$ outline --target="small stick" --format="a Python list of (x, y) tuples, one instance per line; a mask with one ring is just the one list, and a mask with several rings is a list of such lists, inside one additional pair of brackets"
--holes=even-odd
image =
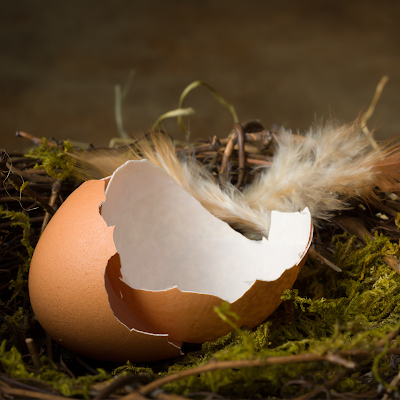
[(310, 247), (309, 252), (310, 257), (318, 260), (325, 264), (337, 272), (342, 272), (342, 269), (341, 269), (330, 261), (317, 252), (313, 247)]
[(198, 147), (191, 147), (180, 150), (178, 150), (178, 153), (187, 153), (192, 152), (196, 154), (202, 153), (210, 151), (216, 151), (223, 147), (223, 146), (217, 136), (213, 136), (213, 137), (210, 142), (210, 144), (197, 146)]
[(6, 162), (6, 167), (13, 173), (17, 174), (28, 180), (32, 182), (39, 183), (46, 183), (53, 182), (55, 179), (49, 176), (41, 176), (34, 173), (30, 173), (25, 170), (25, 171), (20, 170), (14, 167), (10, 164)]
[[(63, 396), (61, 396), (55, 395), (28, 390), (1, 386), (0, 391), (0, 395), (1, 393), (18, 396), (22, 398), (29, 399), (33, 398), (37, 399), (48, 400), (63, 400), (67, 399)], [(78, 400), (78, 399), (70, 397), (68, 397), (68, 400)]]
[[(16, 201), (23, 202), (28, 202), (32, 203), (32, 199), (29, 197), (18, 197), (17, 199), (12, 197), (0, 197), (0, 203), (7, 203)], [(42, 197), (44, 201), (45, 200), (49, 200), (51, 198), (49, 197)]]
[(30, 355), (34, 365), (35, 369), (40, 370), (41, 366), (42, 366), (38, 353), (36, 346), (32, 338), (26, 338), (25, 341)]
[(384, 87), (388, 80), (389, 79), (387, 75), (386, 75), (381, 78), (381, 79), (377, 87), (376, 88), (374, 96), (369, 107), (366, 112), (362, 115), (360, 119), (360, 123), (362, 130), (369, 140), (371, 144), (375, 149), (378, 148), (378, 144), (376, 142), (370, 134), (370, 132), (367, 126), (367, 122), (368, 120), (372, 115), (375, 109), (375, 107), (379, 99)]
[(8, 169), (6, 165), (7, 163), (6, 159), (9, 157), (5, 151), (0, 151), (0, 171), (7, 169), (7, 173), (2, 172), (1, 174), (7, 181), (7, 179), (19, 190), (23, 192), (30, 197), (37, 203), (46, 211), (53, 215), (54, 215), (55, 211), (51, 206), (47, 205), (45, 201), (35, 192), (30, 188), (26, 186), (21, 190), (21, 187), (23, 187), (23, 182), (21, 178), (15, 174), (14, 174)]
[(270, 161), (265, 161), (260, 159), (246, 158), (246, 162), (249, 164), (264, 166), (271, 166), (272, 164), (272, 162)]
[[(6, 229), (10, 228), (14, 221), (10, 221), (2, 223), (0, 223), (0, 229)], [(37, 222), (43, 221), (44, 217), (45, 216), (40, 216), (36, 217), (31, 217), (29, 220), (31, 224)]]
[[(52, 215), (54, 215), (55, 211), (52, 207), (48, 206), (43, 200), (40, 195), (37, 194), (37, 193), (27, 186), (22, 189), (22, 191), (32, 199), (46, 211), (50, 213)], [(6, 179), (10, 180), (20, 191), (23, 184), (23, 183), (21, 179), (15, 175), (0, 173)]]
[(273, 158), (272, 156), (258, 153), (248, 152), (246, 154), (248, 158), (253, 159), (259, 160), (266, 161), (272, 164)]
[[(387, 342), (389, 342), (399, 335), (400, 328), (395, 330), (391, 331), (386, 334), (386, 337), (380, 339), (376, 344), (377, 347), (381, 347), (386, 345)], [(393, 351), (396, 349), (394, 348), (390, 348), (387, 353), (389, 354), (389, 351)]]
[[(51, 195), (49, 202), (49, 206), (53, 207), (58, 195), (61, 188), (61, 180), (57, 180), (53, 182), (51, 189), (52, 190)], [(46, 213), (43, 222), (41, 230), (42, 233), (50, 220), (50, 215), (47, 211)]]
[(222, 161), (221, 163), (220, 174), (221, 175), (225, 174), (228, 167), (228, 162), (233, 150), (235, 145), (237, 141), (237, 137), (236, 132), (233, 132), (225, 148)]
[(161, 392), (156, 395), (155, 396), (156, 399), (165, 400), (187, 400), (187, 397), (184, 397), (179, 395), (162, 392)]
[(245, 150), (244, 146), (245, 140), (243, 129), (241, 125), (239, 124), (235, 124), (234, 127), (237, 137), (237, 141), (239, 149), (239, 165), (238, 172), (239, 170), (238, 179), (238, 180), (235, 187), (240, 188), (243, 183), (245, 175)]
[(396, 257), (392, 256), (384, 256), (384, 262), (390, 267), (398, 274), (400, 275), (400, 262)]
[[(17, 137), (22, 137), (26, 139), (30, 140), (36, 145), (40, 145), (44, 143), (42, 139), (28, 133), (21, 131), (17, 131), (16, 134)], [(47, 140), (47, 144), (50, 146), (57, 146), (57, 143), (51, 140)]]
[(93, 374), (96, 375), (98, 374), (98, 371), (92, 367), (80, 358), (79, 356), (75, 355), (75, 357), (76, 361)]
[(399, 372), (390, 383), (389, 387), (388, 387), (384, 396), (382, 399), (383, 400), (389, 400), (390, 393), (392, 392), (395, 386), (397, 386), (397, 385), (400, 380), (400, 372)]
[(60, 364), (63, 369), (69, 374), (71, 378), (76, 379), (76, 377), (66, 364), (63, 359), (61, 354), (60, 357)]
[(43, 144), (43, 140), (37, 137), (25, 132), (21, 131), (16, 131), (16, 136), (18, 137), (22, 137), (26, 139), (31, 140), (35, 145), (39, 145)]
[[(103, 389), (99, 391), (97, 395), (92, 399), (95, 400), (108, 399), (112, 393), (121, 388), (127, 385), (135, 384), (147, 384), (151, 380), (148, 376), (141, 374), (131, 374), (126, 376), (121, 376), (117, 378)], [(138, 398), (144, 398), (143, 396)]]
[(295, 400), (306, 400), (311, 399), (315, 396), (322, 392), (326, 392), (328, 398), (328, 394), (327, 389), (333, 387), (342, 379), (348, 374), (354, 370), (350, 369), (346, 368), (346, 369), (340, 372), (337, 372), (325, 385), (325, 387), (316, 388), (312, 390), (312, 391), (302, 395), (292, 399)]
[[(260, 142), (265, 146), (269, 146), (272, 141), (276, 133), (276, 132), (271, 131), (267, 130), (264, 130), (259, 132), (253, 133), (245, 133), (245, 141), (248, 142)], [(220, 143), (225, 146), (230, 140), (230, 138), (222, 138), (224, 139), (220, 139)]]
[(338, 226), (352, 235), (356, 235), (358, 239), (362, 241), (365, 245), (367, 243), (365, 238), (365, 234), (366, 235), (373, 240), (373, 235), (367, 230), (361, 221), (357, 219), (352, 217), (341, 216), (337, 216), (332, 219)]
[[(181, 371), (174, 374), (165, 376), (154, 381), (140, 388), (139, 393), (143, 395), (149, 394), (154, 390), (168, 383), (190, 376), (212, 371), (231, 368), (238, 368), (259, 367), (271, 365), (282, 364), (317, 361), (328, 361), (335, 364), (344, 365), (345, 363), (353, 369), (356, 365), (354, 362), (345, 360), (338, 355), (334, 357), (330, 354), (323, 356), (316, 354), (307, 353), (303, 354), (286, 356), (272, 356), (265, 359), (244, 360), (224, 361), (219, 361), (213, 360), (204, 365), (187, 370)], [(136, 391), (122, 397), (121, 400), (134, 400)]]
[(395, 218), (397, 217), (398, 213), (398, 212), (378, 201), (374, 199), (370, 199), (371, 203), (378, 209), (383, 212), (383, 213), (388, 214)]
[[(365, 245), (367, 243), (365, 237), (366, 234), (370, 239), (373, 239), (373, 236), (358, 219), (350, 217), (338, 216), (332, 220), (343, 229), (352, 235), (356, 235), (360, 241), (361, 240)], [(383, 259), (386, 264), (400, 275), (400, 261), (396, 257), (392, 256), (384, 256)]]

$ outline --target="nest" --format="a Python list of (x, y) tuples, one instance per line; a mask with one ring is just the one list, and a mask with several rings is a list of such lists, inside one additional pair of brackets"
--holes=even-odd
[[(362, 398), (398, 398), (400, 351), (400, 301), (399, 198), (394, 193), (381, 193), (367, 203), (354, 200), (349, 210), (336, 215), (316, 229), (308, 259), (293, 289), (283, 292), (284, 302), (267, 320), (252, 331), (239, 328), (228, 308), (222, 307), (216, 311), (232, 328), (232, 332), (218, 340), (200, 345), (183, 344), (184, 356), (167, 361), (124, 365), (85, 358), (73, 353), (54, 343), (38, 323), (30, 306), (27, 282), (30, 260), (41, 233), (58, 207), (81, 182), (71, 175), (73, 164), (67, 153), (73, 150), (72, 143), (41, 139), (21, 132), (21, 136), (38, 146), (27, 154), (1, 152), (0, 221), (0, 338), (0, 397), (52, 399), (71, 398), (101, 399), (112, 398), (135, 399), (155, 398), (160, 399), (288, 398), (294, 399), (333, 398), (357, 399)], [(215, 137), (184, 143), (176, 142), (176, 152), (193, 157), (222, 182), (230, 180), (239, 190), (252, 182), (262, 168), (266, 168), (273, 163), (275, 141), (279, 136), (279, 126), (265, 129), (258, 120), (235, 124), (225, 140)], [(85, 151), (90, 152), (97, 149), (90, 145)]]

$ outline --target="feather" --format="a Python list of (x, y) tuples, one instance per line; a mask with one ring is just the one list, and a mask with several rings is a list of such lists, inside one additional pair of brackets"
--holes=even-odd
[(114, 150), (100, 149), (70, 155), (76, 159), (75, 173), (83, 179), (90, 179), (108, 176), (128, 159), (136, 160), (145, 158), (164, 170), (185, 190), (194, 197), (210, 212), (247, 236), (253, 238), (268, 237), (271, 211), (296, 212), (308, 207), (315, 222), (329, 218), (334, 213), (349, 207), (348, 202), (350, 198), (367, 198), (376, 197), (374, 190), (377, 186), (382, 190), (398, 190), (400, 178), (400, 146), (374, 147), (365, 135), (356, 120), (354, 124), (338, 125), (333, 122), (313, 126), (300, 140), (288, 130), (282, 130), (277, 137), (277, 148), (272, 165), (260, 172), (254, 182), (244, 188), (242, 192), (229, 182), (220, 185), (211, 174), (192, 157), (179, 158), (169, 137), (163, 134), (150, 134), (153, 148), (146, 139), (138, 140), (135, 145)]
[(305, 207), (309, 208), (314, 220), (327, 219), (335, 212), (348, 208), (348, 200), (352, 198), (367, 198), (376, 197), (374, 190), (377, 185), (382, 190), (398, 190), (398, 184), (400, 176), (400, 148), (398, 144), (388, 148), (373, 147), (357, 122), (351, 124), (339, 126), (332, 122), (312, 127), (301, 142), (295, 140), (289, 131), (282, 131), (279, 137), (279, 145), (271, 168), (264, 173), (260, 174), (255, 182), (244, 190), (244, 195), (249, 203), (256, 208), (262, 207), (267, 210), (275, 209), (281, 211), (297, 211)]
[(249, 236), (268, 236), (270, 220), (270, 215), (253, 209), (247, 204), (242, 193), (233, 185), (228, 182), (221, 188), (213, 176), (193, 158), (179, 159), (172, 142), (167, 136), (160, 134), (152, 134), (151, 139), (154, 149), (147, 140), (139, 140), (135, 146), (109, 151), (109, 149), (96, 149), (89, 152), (70, 154), (75, 160), (74, 174), (79, 178), (85, 180), (109, 176), (120, 166), (129, 159), (133, 160), (146, 159), (167, 172), (175, 181), (179, 185), (202, 204), (205, 208), (218, 218), (226, 222), (234, 228)]

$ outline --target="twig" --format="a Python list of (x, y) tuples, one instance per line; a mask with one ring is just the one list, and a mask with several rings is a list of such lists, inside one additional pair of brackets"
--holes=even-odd
[[(168, 383), (194, 375), (217, 370), (233, 368), (240, 368), (259, 367), (278, 364), (285, 364), (305, 362), (326, 361), (336, 364), (345, 365), (353, 369), (356, 365), (354, 362), (345, 360), (338, 355), (334, 356), (333, 358), (331, 354), (322, 356), (315, 354), (308, 353), (304, 354), (287, 356), (273, 356), (266, 359), (243, 360), (225, 361), (219, 361), (213, 360), (206, 364), (192, 369), (181, 371), (177, 373), (163, 377), (140, 388), (139, 392), (143, 395), (149, 394), (154, 390)], [(122, 400), (131, 400), (135, 398), (133, 393), (122, 397)]]
[(397, 387), (397, 385), (400, 380), (400, 372), (399, 372), (390, 383), (389, 387), (386, 390), (386, 392), (382, 400), (389, 400), (389, 396), (390, 394), (393, 390), (396, 385)]
[(29, 181), (37, 183), (46, 183), (53, 182), (55, 179), (49, 176), (41, 176), (34, 173), (27, 172), (26, 170), (24, 171), (18, 169), (13, 166), (9, 163), (7, 161), (6, 166), (12, 173), (17, 174), (22, 177)]
[[(379, 340), (376, 344), (377, 347), (381, 347), (387, 345), (385, 344), (389, 342), (392, 340), (397, 336), (399, 335), (400, 328), (387, 333), (386, 336)], [(400, 350), (395, 348), (394, 348), (389, 348), (388, 350), (388, 355), (390, 350)], [(394, 354), (393, 352), (390, 354)], [(400, 354), (400, 353), (396, 353), (396, 354)]]
[[(39, 379), (31, 378), (24, 379), (23, 382), (20, 380), (11, 378), (5, 374), (0, 373), (0, 385), (5, 385), (8, 387), (14, 387), (16, 386), (22, 389), (31, 390), (45, 394), (56, 395), (58, 394), (56, 390)], [(31, 386), (26, 383), (31, 382), (35, 384), (39, 381), (41, 383), (40, 387)], [(44, 389), (45, 387), (49, 390)]]
[(249, 164), (257, 165), (262, 166), (271, 166), (272, 164), (272, 162), (270, 161), (266, 161), (258, 159), (248, 158), (246, 158), (246, 162)]
[(219, 399), (223, 400), (227, 400), (227, 398), (223, 396), (213, 392), (199, 391), (195, 392), (191, 392), (186, 394), (186, 397), (192, 398), (191, 397), (205, 396), (207, 397), (203, 400), (215, 400)]
[[(11, 227), (14, 222), (15, 221), (11, 221), (13, 220), (7, 222), (1, 223), (0, 224), (0, 229), (5, 229)], [(44, 217), (45, 216), (40, 216), (36, 217), (32, 217), (29, 219), (30, 223), (33, 223), (43, 221)]]
[(159, 392), (161, 393), (157, 393), (155, 396), (156, 399), (165, 400), (187, 400), (187, 397), (184, 397), (179, 395), (166, 393), (164, 392)]
[(384, 256), (384, 262), (390, 267), (398, 274), (400, 275), (400, 262), (396, 257), (392, 256)]
[(220, 141), (217, 136), (212, 136), (214, 137), (210, 140), (210, 144), (197, 146), (190, 146), (189, 148), (185, 148), (181, 150), (178, 150), (177, 153), (185, 154), (186, 153), (193, 153), (197, 155), (198, 154), (211, 151), (217, 151), (224, 146), (222, 144)]
[[(367, 243), (365, 236), (367, 236), (371, 239), (373, 239), (373, 235), (368, 231), (360, 220), (356, 218), (342, 216), (338, 216), (333, 219), (334, 222), (344, 230), (348, 232), (349, 234), (354, 235), (365, 244)], [(392, 256), (384, 256), (383, 259), (386, 264), (399, 274), (400, 274), (400, 261), (396, 257)]]
[[(23, 347), (24, 349), (23, 340), (20, 336), (20, 335), (16, 330), (14, 326), (1, 314), (0, 315), (0, 320), (12, 331), (19, 343), (22, 349)], [(11, 283), (6, 283), (5, 285), (0, 288), (1, 289), (2, 289), (9, 286), (10, 284)]]
[[(66, 398), (62, 396), (55, 395), (38, 392), (30, 390), (21, 389), (1, 386), (0, 389), (0, 393), (8, 394), (17, 396), (28, 399), (32, 398), (46, 400), (65, 400)], [(70, 400), (78, 400), (78, 399), (70, 397), (67, 398)]]
[(226, 146), (224, 151), (220, 169), (219, 173), (221, 176), (226, 175), (226, 172), (228, 168), (228, 165), (229, 159), (231, 155), (235, 145), (237, 141), (237, 137), (236, 132), (233, 132)]
[[(354, 371), (351, 369), (346, 368), (346, 369), (340, 372), (337, 372), (324, 386), (326, 387), (318, 387), (307, 393), (297, 397), (291, 400), (306, 400), (311, 399), (317, 395), (322, 392), (326, 392), (328, 395), (327, 391), (327, 390), (333, 387), (342, 379), (348, 374)], [(326, 397), (329, 398), (328, 396)]]
[(242, 126), (238, 123), (234, 125), (234, 128), (236, 132), (239, 151), (239, 166), (238, 170), (239, 172), (238, 176), (238, 180), (235, 187), (239, 188), (241, 187), (244, 181), (245, 173), (245, 154), (244, 143), (245, 141), (244, 134)]
[[(260, 142), (265, 146), (263, 147), (268, 147), (274, 139), (276, 134), (278, 133), (268, 130), (263, 130), (263, 131), (252, 133), (245, 133), (245, 141), (248, 142)], [(224, 139), (220, 139), (221, 144), (225, 145), (229, 142), (230, 138), (222, 138)], [(296, 136), (298, 135), (294, 135), (292, 136)]]
[[(28, 133), (21, 131), (17, 131), (16, 134), (17, 137), (22, 137), (26, 139), (30, 140), (36, 145), (40, 145), (44, 143), (43, 139), (37, 137)], [(47, 144), (50, 146), (57, 146), (57, 143), (54, 142), (50, 140), (47, 140)]]
[[(9, 197), (0, 197), (0, 203), (7, 203), (16, 201), (23, 202), (32, 202), (32, 199), (29, 197), (21, 197), (15, 198), (11, 197), (7, 196)], [(42, 197), (43, 200), (48, 200), (51, 198), (49, 197)]]
[[(51, 196), (49, 202), (49, 206), (53, 207), (61, 188), (61, 180), (57, 180), (53, 182), (51, 189)], [(43, 222), (41, 230), (42, 233), (50, 220), (50, 215), (47, 211), (46, 213)]]
[(66, 371), (71, 378), (76, 379), (76, 378), (75, 374), (71, 371), (64, 361), (62, 355), (60, 355), (60, 364), (62, 368)]
[(365, 113), (361, 116), (360, 120), (360, 124), (363, 131), (370, 141), (371, 145), (375, 148), (378, 148), (378, 144), (376, 142), (372, 137), (368, 128), (366, 124), (368, 120), (372, 115), (375, 109), (375, 107), (379, 99), (383, 89), (388, 80), (389, 79), (387, 75), (386, 75), (381, 78), (381, 79), (377, 87), (376, 88), (374, 96), (369, 107)]
[(7, 173), (2, 172), (1, 174), (5, 179), (10, 181), (18, 190), (23, 192), (30, 197), (46, 211), (53, 215), (54, 215), (55, 211), (51, 206), (47, 205), (39, 195), (30, 188), (24, 184), (20, 177), (14, 174), (6, 168), (8, 154), (4, 151), (0, 151), (0, 171), (7, 169)]
[(358, 239), (362, 241), (365, 245), (367, 242), (364, 236), (367, 236), (373, 240), (373, 235), (366, 229), (364, 225), (359, 219), (351, 217), (342, 216), (338, 216), (332, 219), (339, 227), (346, 231), (351, 235), (356, 235)]
[(150, 380), (147, 375), (139, 374), (132, 374), (120, 377), (116, 379), (110, 384), (98, 393), (92, 400), (97, 400), (106, 399), (114, 392), (119, 389), (123, 387), (134, 383), (141, 384), (145, 383), (146, 385)]
[(75, 355), (75, 358), (77, 362), (85, 368), (91, 373), (94, 375), (97, 375), (98, 373), (99, 372), (84, 361), (77, 355)]
[(38, 353), (36, 346), (32, 338), (26, 338), (25, 341), (32, 360), (34, 365), (35, 369), (40, 370), (41, 366), (42, 366)]
[(309, 255), (310, 257), (320, 261), (328, 266), (334, 270), (338, 272), (342, 272), (342, 270), (337, 266), (327, 259), (317, 252), (312, 246), (309, 250)]
[(373, 199), (370, 200), (370, 201), (372, 205), (378, 209), (386, 214), (388, 214), (395, 218), (397, 217), (398, 213), (398, 212), (380, 202), (380, 201)]

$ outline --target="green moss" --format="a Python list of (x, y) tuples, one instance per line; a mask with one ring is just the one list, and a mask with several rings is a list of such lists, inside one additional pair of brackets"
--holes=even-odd
[(26, 250), (26, 255), (22, 255), (19, 251), (18, 255), (21, 259), (21, 263), (19, 266), (17, 276), (15, 280), (11, 280), (10, 283), (9, 289), (15, 291), (7, 303), (9, 303), (17, 296), (27, 288), (27, 275), (34, 250), (30, 242), (30, 237), (31, 227), (29, 217), (25, 212), (4, 210), (0, 205), (0, 218), (8, 218), (13, 221), (11, 225), (13, 227), (17, 227), (22, 228), (22, 237), (21, 242)]
[(400, 213), (397, 213), (397, 215), (395, 219), (395, 223), (398, 229), (400, 229)]
[(50, 385), (60, 392), (65, 396), (72, 396), (81, 395), (86, 399), (90, 399), (89, 395), (90, 385), (96, 382), (105, 380), (112, 377), (102, 369), (97, 369), (98, 374), (78, 377), (74, 379), (67, 374), (61, 371), (57, 371), (54, 367), (53, 363), (46, 357), (41, 357), (42, 366), (39, 372), (28, 371), (21, 355), (14, 346), (10, 350), (6, 350), (6, 341), (3, 340), (0, 347), (0, 363), (4, 366), (6, 373), (15, 378), (20, 379), (33, 378), (38, 379)]
[(153, 374), (153, 370), (149, 367), (143, 367), (137, 366), (133, 364), (129, 361), (127, 361), (125, 365), (118, 367), (117, 368), (113, 370), (113, 375), (115, 375), (122, 372), (128, 371), (134, 373), (148, 373)]
[[(34, 168), (44, 168), (47, 174), (56, 179), (62, 180), (70, 176), (73, 169), (73, 159), (66, 154), (73, 151), (73, 145), (68, 141), (62, 142), (62, 146), (48, 146), (46, 138), (42, 138), (44, 144), (30, 151), (25, 157), (32, 158), (38, 158), (42, 160), (42, 164), (36, 164)], [(55, 172), (56, 169), (61, 169), (63, 172)]]
[(7, 322), (0, 325), (0, 337), (4, 337), (6, 332), (8, 331), (10, 327), (16, 331), (16, 330), (20, 329), (20, 326), (26, 314), (26, 313), (23, 307), (19, 307), (17, 311), (11, 316), (7, 315), (3, 317)]
[[(294, 288), (283, 293), (284, 302), (268, 320), (252, 331), (239, 329), (235, 326), (236, 316), (231, 313), (227, 304), (223, 304), (215, 311), (235, 329), (223, 338), (202, 345), (202, 349), (170, 362), (161, 363), (156, 366), (145, 364), (130, 365), (130, 370), (135, 367), (140, 371), (150, 367), (161, 376), (202, 365), (213, 359), (220, 360), (239, 360), (312, 353), (323, 355), (341, 350), (362, 350), (370, 352), (370, 357), (363, 362), (373, 373), (375, 381), (383, 381), (383, 378), (397, 373), (389, 370), (386, 354), (389, 344), (379, 356), (374, 353), (377, 341), (389, 332), (400, 328), (400, 276), (385, 264), (383, 257), (387, 255), (399, 256), (399, 246), (380, 234), (368, 240), (366, 245), (360, 245), (353, 236), (339, 235), (333, 239), (336, 248), (334, 259), (344, 272), (339, 273), (315, 261), (309, 259), (300, 274)], [(164, 386), (165, 390), (181, 394), (201, 390), (213, 391), (223, 395), (234, 395), (243, 397), (274, 396), (281, 398), (281, 390), (285, 384), (285, 396), (294, 395), (300, 387), (290, 381), (304, 378), (312, 388), (322, 384), (344, 368), (325, 362), (305, 363), (222, 370), (196, 375)], [(365, 392), (369, 386), (360, 382), (360, 373), (353, 373), (338, 383), (334, 389), (338, 392)], [(395, 343), (389, 346), (399, 346)]]
[[(236, 324), (238, 316), (231, 312), (227, 302), (214, 309), (221, 318), (233, 328), (232, 332), (216, 341), (204, 343), (200, 350), (186, 354), (178, 359), (155, 363), (128, 363), (116, 369), (114, 374), (125, 371), (163, 376), (202, 365), (213, 359), (221, 361), (261, 359), (272, 356), (282, 356), (314, 353), (322, 355), (340, 350), (360, 349), (370, 352), (371, 356), (362, 363), (373, 372), (374, 381), (385, 383), (394, 371), (389, 370), (386, 354), (389, 343), (380, 355), (374, 353), (377, 341), (390, 331), (400, 328), (400, 276), (383, 262), (385, 256), (400, 256), (399, 244), (391, 242), (388, 237), (376, 234), (373, 239), (367, 238), (364, 246), (355, 239), (344, 234), (333, 237), (335, 252), (333, 256), (335, 262), (343, 271), (339, 273), (309, 258), (293, 288), (282, 293), (283, 303), (265, 322), (252, 331), (238, 328)], [(300, 388), (291, 382), (304, 378), (310, 388), (321, 385), (344, 368), (325, 362), (304, 363), (288, 365), (273, 365), (266, 367), (238, 368), (215, 371), (193, 376), (166, 385), (163, 389), (180, 394), (202, 390), (213, 391), (228, 396), (233, 394), (244, 397), (269, 396), (281, 397), (283, 386), (285, 396), (294, 395)], [(78, 378), (74, 381), (67, 375), (54, 369), (49, 360), (42, 358), (43, 367), (39, 374), (27, 370), (15, 347), (6, 352), (3, 343), (0, 352), (0, 359), (11, 377), (35, 377), (43, 380), (68, 396), (79, 394), (87, 397), (90, 384), (97, 380), (107, 379), (108, 375), (100, 369), (98, 375)], [(10, 288), (14, 290), (13, 298), (26, 290), (26, 275), (33, 252), (30, 242), (30, 226), (28, 216), (22, 212), (7, 211), (0, 208), (0, 215), (4, 218), (10, 218), (14, 226), (21, 228), (26, 255), (20, 255), (21, 263), (16, 280), (11, 282)], [(334, 389), (338, 392), (364, 392), (369, 386), (360, 382), (360, 373), (353, 373), (338, 383)], [(23, 310), (19, 309), (13, 316), (6, 319), (9, 324), (18, 329), (24, 316)], [(4, 322), (0, 329), (1, 336), (9, 327)]]

